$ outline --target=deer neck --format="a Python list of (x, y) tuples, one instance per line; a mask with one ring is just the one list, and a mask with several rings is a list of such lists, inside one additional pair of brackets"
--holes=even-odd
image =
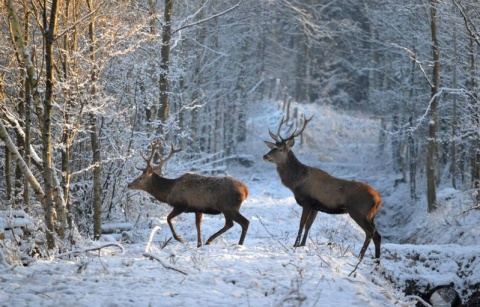
[(282, 183), (289, 188), (293, 189), (304, 181), (307, 176), (308, 170), (307, 166), (301, 163), (296, 157), (292, 151), (289, 151), (287, 158), (283, 163), (277, 165), (277, 170), (280, 176)]
[(147, 188), (147, 192), (153, 196), (158, 200), (165, 203), (167, 202), (167, 199), (175, 183), (175, 179), (168, 179), (161, 176), (155, 173), (152, 176), (152, 181), (151, 179), (150, 184)]

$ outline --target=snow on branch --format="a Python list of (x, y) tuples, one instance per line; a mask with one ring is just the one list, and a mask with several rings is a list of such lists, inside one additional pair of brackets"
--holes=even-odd
[(169, 264), (164, 262), (163, 260), (159, 258), (155, 255), (154, 254), (145, 252), (146, 253), (143, 253), (144, 256), (152, 260), (155, 260), (159, 262), (164, 268), (172, 270), (180, 273), (184, 275), (188, 275), (188, 273)]
[(86, 248), (84, 249), (76, 250), (65, 253), (64, 253), (57, 255), (58, 258), (66, 256), (76, 256), (82, 253), (86, 253), (92, 251), (100, 250), (104, 248), (114, 246), (112, 247), (117, 247), (123, 252), (121, 253), (125, 253), (125, 249), (124, 248), (121, 244), (117, 243), (106, 243), (106, 244), (98, 246)]
[(150, 233), (148, 241), (147, 240), (147, 245), (143, 254), (143, 256), (149, 258), (149, 259), (158, 261), (164, 268), (173, 270), (182, 274), (187, 275), (189, 274), (186, 272), (167, 263), (166, 263), (161, 259), (155, 255), (149, 252), (151, 243), (152, 240), (154, 235), (157, 231), (161, 230), (161, 227), (157, 226), (155, 226)]
[(190, 24), (185, 25), (171, 32), (172, 35), (177, 32), (189, 27), (195, 26), (208, 21), (216, 18), (226, 14), (240, 6), (240, 5), (243, 1), (244, 0), (240, 0), (237, 4), (230, 8), (224, 11), (206, 18)]
[(439, 97), (444, 93), (448, 94), (457, 95), (464, 95), (468, 96), (470, 94), (463, 89), (458, 89), (443, 87), (441, 87), (436, 94), (431, 96), (428, 104), (423, 114), (420, 115), (415, 121), (415, 125), (411, 125), (409, 122), (405, 124), (396, 131), (389, 131), (382, 128), (382, 131), (391, 135), (397, 134), (403, 131), (406, 132), (412, 133), (418, 129), (427, 118), (431, 108), (433, 102), (435, 98)]
[(477, 205), (470, 208), (466, 210), (462, 211), (461, 215), (462, 214), (465, 214), (471, 211), (475, 210), (479, 210), (480, 208), (480, 204), (477, 204)]

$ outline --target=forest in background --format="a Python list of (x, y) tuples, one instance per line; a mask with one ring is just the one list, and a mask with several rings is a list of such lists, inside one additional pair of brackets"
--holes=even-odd
[[(378, 141), (379, 154), (392, 156), (392, 171), (398, 174), (398, 183), (409, 183), (412, 202), (428, 203), (428, 211), (435, 210), (436, 186), (445, 185), (477, 193), (480, 175), (478, 65), (480, 4), (475, 0), (427, 1), (303, 1), (214, 0), (194, 1), (154, 0), (106, 1), (84, 0), (2, 0), (0, 48), (0, 170), (4, 179), (0, 181), (1, 210), (20, 209), (43, 219), (46, 248), (68, 249), (78, 234), (98, 239), (101, 235), (102, 220), (117, 219), (132, 220), (137, 216), (129, 210), (130, 197), (125, 187), (142, 162), (139, 152), (146, 152), (151, 141), (158, 138), (185, 147), (177, 157), (177, 172), (192, 171), (221, 174), (229, 162), (248, 159), (248, 152), (239, 152), (238, 145), (246, 139), (247, 108), (262, 100), (331, 105), (339, 109), (361, 112), (380, 119), (382, 136)], [(426, 193), (427, 199), (418, 198)]]

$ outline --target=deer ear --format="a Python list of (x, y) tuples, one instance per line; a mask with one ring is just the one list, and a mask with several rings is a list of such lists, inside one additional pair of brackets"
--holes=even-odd
[(153, 171), (153, 168), (149, 165), (149, 167), (148, 165), (145, 172), (146, 174), (147, 175), (149, 176), (152, 175)]
[(268, 141), (264, 141), (265, 144), (271, 149), (278, 147), (275, 145), (277, 144)]
[(293, 147), (295, 142), (293, 138), (289, 140), (288, 140), (286, 144), (288, 149), (292, 148)]

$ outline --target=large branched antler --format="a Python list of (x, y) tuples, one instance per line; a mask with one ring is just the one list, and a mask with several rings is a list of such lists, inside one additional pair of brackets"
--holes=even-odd
[[(140, 153), (141, 157), (144, 159), (147, 164), (147, 168), (150, 167), (158, 173), (161, 173), (164, 165), (173, 155), (183, 150), (183, 147), (175, 148), (174, 147), (173, 143), (171, 143), (171, 150), (167, 157), (157, 160), (153, 162), (157, 165), (153, 166), (152, 164), (152, 160), (155, 156), (156, 151), (158, 147), (158, 146), (162, 146), (164, 145), (164, 141), (160, 140), (156, 140), (151, 142), (151, 151), (148, 156), (148, 157), (142, 153)], [(146, 168), (142, 169), (136, 167), (140, 170), (145, 171)]]
[(282, 117), (282, 119), (277, 130), (277, 131), (276, 135), (271, 132), (269, 128), (269, 134), (276, 142), (280, 142), (281, 138), (282, 139), (280, 135), (281, 128), (282, 126), (286, 121), (285, 117)]
[(313, 115), (308, 119), (307, 120), (304, 114), (303, 116), (303, 121), (302, 128), (297, 133), (297, 127), (294, 131), (290, 136), (284, 139), (282, 137), (282, 141), (290, 140), (295, 138), (301, 135), (305, 129), (308, 123), (313, 119)]
[(175, 154), (183, 150), (183, 148), (181, 145), (180, 147), (175, 149), (173, 143), (170, 144), (171, 148), (170, 152), (166, 158), (160, 159), (160, 160), (156, 166), (154, 168), (155, 171), (159, 171), (161, 172), (165, 163)]
[(295, 138), (302, 134), (308, 123), (313, 119), (313, 115), (308, 119), (307, 120), (304, 114), (303, 116), (303, 122), (302, 127), (297, 133), (297, 130), (298, 126), (293, 133), (288, 137), (287, 138), (283, 138), (280, 134), (281, 128), (286, 121), (285, 117), (282, 117), (282, 119), (277, 130), (277, 134), (273, 134), (269, 128), (269, 133), (272, 138), (273, 139), (277, 142), (284, 142)]
[[(151, 142), (151, 151), (148, 157), (147, 157), (142, 153), (140, 153), (141, 157), (144, 159), (147, 164), (147, 168), (152, 166), (151, 164), (153, 157), (154, 157), (157, 146), (162, 144), (162, 141), (160, 140), (156, 140)], [(144, 171), (147, 169), (145, 168), (143, 169), (136, 167), (138, 169)]]

